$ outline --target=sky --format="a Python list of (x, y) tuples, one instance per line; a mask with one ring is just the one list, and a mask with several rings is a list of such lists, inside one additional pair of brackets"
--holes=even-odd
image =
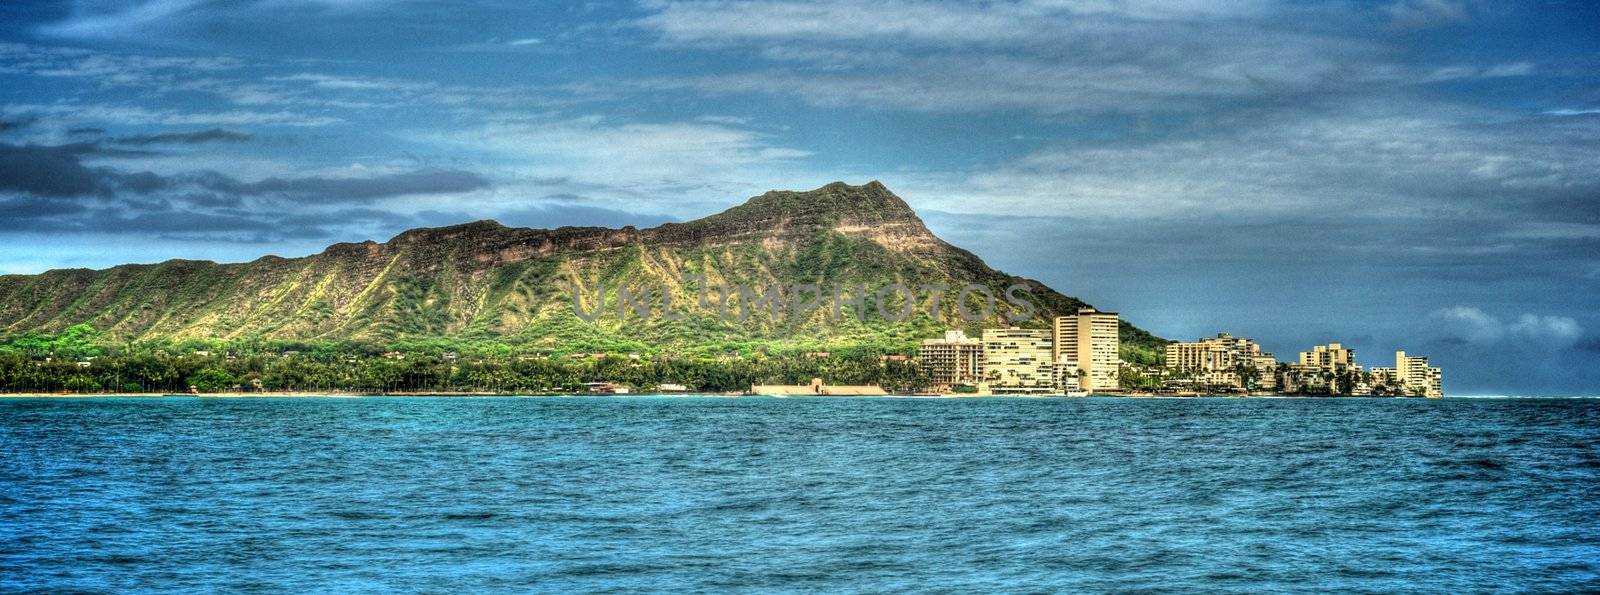
[(936, 233), (1008, 272), (1038, 279), (1168, 338), (1191, 340), (1223, 331), (1254, 338), (1286, 361), (1317, 343), (1344, 342), (1366, 366), (1392, 365), (1395, 349), (1432, 357), (1452, 394), (1600, 395), (1600, 4), (1581, 1), (1398, 0), (1325, 2), (1158, 0), (927, 2), (905, 0), (550, 2), (423, 0), (161, 0), (50, 2), (10, 0), (0, 5), (0, 274), (188, 258), (224, 261), (311, 254), (336, 241), (384, 240), (405, 229), (490, 218), (514, 226), (648, 225), (709, 215), (768, 190), (880, 180), (910, 203)]

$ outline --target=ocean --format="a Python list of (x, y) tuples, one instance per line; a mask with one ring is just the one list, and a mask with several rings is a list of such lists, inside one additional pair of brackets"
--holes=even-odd
[(1593, 591), (1600, 588), (1600, 399), (1227, 399), (1009, 398), (964, 399), (652, 397), (410, 398), (320, 398), (0, 399), (0, 591), (641, 592), (974, 592), (1158, 590), (1187, 592), (1468, 591)]

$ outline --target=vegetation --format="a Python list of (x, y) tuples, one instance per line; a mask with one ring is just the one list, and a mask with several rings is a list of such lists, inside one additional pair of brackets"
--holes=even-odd
[(587, 382), (609, 382), (648, 391), (668, 382), (704, 392), (747, 391), (752, 384), (803, 384), (816, 377), (838, 384), (877, 384), (897, 393), (924, 390), (931, 380), (913, 362), (882, 358), (883, 351), (871, 348), (835, 348), (828, 357), (812, 357), (800, 352), (731, 353), (716, 357), (688, 357), (666, 353), (551, 353), (521, 350), (507, 345), (449, 347), (447, 343), (412, 345), (406, 352), (357, 342), (295, 343), (256, 342), (228, 343), (197, 341), (104, 345), (89, 327), (58, 335), (29, 334), (0, 344), (0, 392), (152, 393), (266, 391), (389, 393), (491, 392), (496, 393), (583, 393)]

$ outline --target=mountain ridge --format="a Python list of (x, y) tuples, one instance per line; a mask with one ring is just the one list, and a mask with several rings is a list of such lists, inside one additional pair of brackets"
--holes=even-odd
[[(620, 347), (636, 349), (747, 349), (769, 343), (797, 348), (868, 343), (905, 349), (945, 328), (967, 326), (946, 303), (946, 316), (924, 316), (902, 325), (862, 320), (835, 326), (820, 320), (755, 319), (744, 327), (703, 315), (682, 321), (600, 320), (586, 328), (572, 314), (571, 287), (631, 283), (659, 285), (680, 303), (704, 288), (684, 280), (685, 275), (702, 274), (706, 283), (757, 285), (773, 283), (975, 283), (1001, 291), (1011, 283), (1025, 284), (1043, 315), (1070, 311), (1085, 304), (1033, 280), (996, 271), (972, 253), (944, 241), (928, 230), (911, 206), (878, 181), (856, 186), (837, 181), (809, 191), (772, 190), (709, 217), (646, 228), (562, 227), (551, 229), (509, 227), (488, 219), (447, 226), (405, 230), (386, 241), (342, 242), (302, 258), (267, 255), (241, 264), (178, 259), (152, 264), (127, 264), (104, 269), (57, 269), (34, 275), (0, 275), (0, 336), (54, 331), (85, 322), (117, 340), (309, 341), (348, 340), (387, 344), (440, 339), (504, 342), (551, 350)], [(1148, 358), (1164, 341), (1125, 323), (1125, 350)], [(1003, 306), (979, 326), (999, 326), (1008, 312)]]

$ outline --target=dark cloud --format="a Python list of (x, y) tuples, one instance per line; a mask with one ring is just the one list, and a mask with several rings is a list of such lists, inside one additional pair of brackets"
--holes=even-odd
[(1594, 353), (1600, 353), (1600, 336), (1591, 336), (1577, 343), (1577, 347), (1582, 350)]
[(107, 131), (103, 128), (95, 127), (76, 127), (67, 129), (68, 134), (78, 136), (97, 136), (105, 133)]
[(82, 161), (83, 156), (93, 155), (113, 157), (124, 156), (144, 156), (145, 152), (102, 148), (95, 143), (83, 142), (53, 146), (0, 144), (0, 193), (10, 192), (49, 197), (64, 197), (98, 195), (107, 195), (122, 190), (140, 193), (147, 193), (168, 187), (168, 180), (152, 172), (125, 172), (111, 168), (86, 166)]
[(128, 136), (111, 139), (115, 143), (127, 145), (182, 144), (195, 144), (215, 142), (241, 142), (251, 139), (251, 134), (214, 128), (201, 131)]
[(0, 119), (0, 133), (7, 132), (27, 127), (33, 123), (34, 119), (30, 117), (13, 119)]
[(64, 200), (58, 197), (24, 196), (20, 196), (0, 201), (0, 222), (11, 222), (31, 220), (46, 217), (79, 213), (84, 211), (85, 207), (81, 204), (71, 200)]
[(449, 169), (425, 169), (416, 171), (355, 178), (303, 177), (299, 178), (269, 178), (256, 182), (242, 182), (214, 171), (199, 175), (193, 179), (201, 186), (212, 190), (242, 195), (258, 195), (277, 194), (316, 199), (320, 202), (359, 202), (391, 197), (419, 194), (461, 193), (489, 187), (490, 181), (478, 173)]
[(544, 199), (556, 201), (579, 202), (592, 200), (587, 197), (576, 194), (562, 192), (564, 193), (554, 193), (545, 195)]
[[(460, 222), (472, 217), (430, 211), (427, 216), (395, 213), (373, 208), (349, 208), (326, 210), (326, 206), (423, 193), (459, 193), (489, 186), (486, 177), (462, 170), (428, 169), (355, 178), (297, 177), (246, 182), (216, 171), (198, 171), (169, 175), (86, 165), (86, 158), (124, 156), (141, 152), (104, 147), (92, 141), (53, 146), (0, 144), (0, 228), (33, 232), (111, 234), (135, 232), (171, 239), (194, 241), (262, 243), (289, 240), (328, 239), (338, 231), (366, 229), (392, 234), (418, 225)], [(153, 137), (142, 139), (152, 144), (160, 142), (201, 142), (190, 136)]]
[(0, 143), (0, 192), (9, 191), (49, 197), (77, 196), (102, 192), (110, 187), (104, 172), (86, 167), (81, 163), (80, 156), (95, 151), (94, 144), (80, 143), (60, 146), (14, 145)]
[(312, 177), (284, 178), (275, 177), (253, 182), (246, 182), (218, 172), (204, 171), (165, 176), (149, 172), (128, 172), (106, 167), (89, 167), (82, 162), (84, 156), (124, 156), (149, 155), (145, 152), (102, 148), (97, 143), (81, 142), (54, 146), (0, 144), (0, 192), (13, 192), (52, 197), (105, 195), (118, 191), (145, 194), (172, 188), (195, 187), (208, 193), (191, 195), (198, 202), (214, 205), (237, 203), (240, 197), (278, 195), (308, 199), (321, 203), (370, 201), (383, 198), (419, 194), (460, 193), (488, 187), (491, 181), (475, 172), (451, 169), (429, 169), (353, 178)]

